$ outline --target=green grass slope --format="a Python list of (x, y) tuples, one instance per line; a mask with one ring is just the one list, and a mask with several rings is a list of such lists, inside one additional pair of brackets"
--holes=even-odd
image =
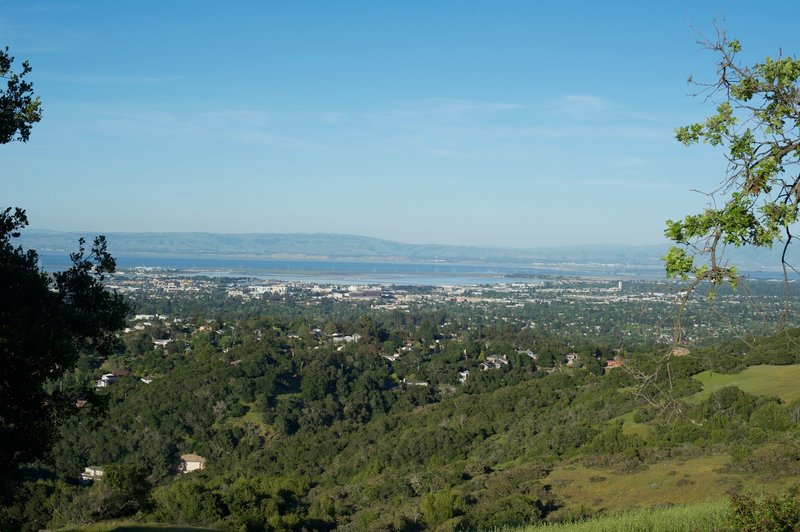
[(746, 392), (756, 395), (769, 395), (776, 396), (788, 403), (800, 399), (800, 386), (797, 385), (800, 380), (800, 365), (779, 366), (771, 365), (758, 365), (749, 367), (737, 374), (723, 374), (712, 371), (704, 371), (694, 376), (703, 386), (703, 390), (690, 398), (691, 402), (699, 402), (705, 400), (714, 392), (726, 386), (736, 386)]

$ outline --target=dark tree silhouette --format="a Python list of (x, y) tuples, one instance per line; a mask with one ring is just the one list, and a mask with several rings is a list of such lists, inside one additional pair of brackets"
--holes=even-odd
[(117, 341), (115, 332), (122, 327), (129, 308), (120, 295), (106, 290), (102, 283), (105, 275), (114, 271), (115, 261), (107, 251), (104, 236), (97, 237), (89, 251), (81, 239), (78, 251), (71, 254), (72, 267), (51, 276), (39, 269), (37, 252), (14, 245), (13, 241), (27, 222), (25, 212), (18, 208), (0, 212), (0, 475), (7, 487), (12, 484), (19, 465), (42, 456), (48, 449), (57, 424), (74, 409), (74, 395), (59, 391), (48, 393), (44, 386), (47, 382), (56, 380), (75, 365), (81, 352), (90, 351), (104, 354), (109, 352)]
[[(78, 251), (70, 255), (72, 266), (65, 271), (49, 275), (41, 270), (35, 250), (25, 250), (14, 242), (28, 222), (24, 209), (8, 208), (0, 212), (0, 490), (0, 498), (8, 493), (18, 475), (19, 465), (41, 457), (49, 448), (57, 424), (75, 409), (75, 398), (61, 391), (47, 393), (45, 384), (54, 382), (75, 366), (81, 352), (108, 353), (116, 341), (115, 332), (122, 327), (129, 308), (120, 295), (106, 290), (102, 283), (105, 275), (114, 271), (116, 262), (107, 251), (105, 237), (97, 237), (88, 251), (82, 238)], [(11, 70), (14, 58), (9, 56), (7, 48), (0, 51), (0, 78), (7, 79), (7, 87), (0, 91), (0, 144), (16, 141), (28, 142), (32, 125), (41, 119), (39, 99), (33, 95), (33, 84), (23, 79), (32, 69), (25, 61), (19, 74)]]

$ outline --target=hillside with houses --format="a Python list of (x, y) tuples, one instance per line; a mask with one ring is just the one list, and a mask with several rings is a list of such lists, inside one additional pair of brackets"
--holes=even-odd
[[(649, 282), (556, 281), (534, 286), (459, 287), (400, 287), (326, 286), (230, 278), (202, 279), (150, 271), (112, 279), (138, 306), (122, 332), (118, 352), (106, 358), (84, 354), (76, 369), (52, 385), (73, 395), (75, 413), (61, 427), (50, 457), (37, 463), (23, 489), (41, 501), (34, 515), (23, 505), (14, 510), (39, 527), (65, 527), (123, 519), (233, 529), (484, 529), (541, 522), (556, 523), (633, 508), (722, 500), (730, 490), (761, 486), (780, 491), (796, 476), (793, 441), (800, 398), (794, 388), (775, 386), (800, 368), (797, 330), (759, 339), (741, 325), (746, 341), (720, 341), (713, 335), (725, 326), (719, 315), (735, 316), (740, 306), (721, 293), (716, 312), (700, 306), (686, 316), (692, 348), (673, 346), (655, 326), (679, 306)], [(753, 283), (753, 297), (780, 314), (772, 283)], [(650, 486), (642, 491), (624, 489), (639, 482)], [(749, 378), (751, 369), (764, 377)]]

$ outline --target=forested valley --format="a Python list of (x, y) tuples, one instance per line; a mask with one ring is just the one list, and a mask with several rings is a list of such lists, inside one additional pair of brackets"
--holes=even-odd
[[(570, 309), (590, 322), (610, 313), (618, 324), (670, 320), (678, 304), (664, 304), (656, 311), (614, 304), (592, 311), (574, 304), (495, 306), (456, 302), (420, 303), (401, 310), (375, 309), (369, 301), (311, 302), (291, 292), (248, 300), (229, 296), (222, 290), (201, 296), (134, 296), (132, 314), (113, 354), (104, 357), (84, 350), (75, 369), (45, 386), (72, 398), (73, 412), (61, 424), (50, 455), (23, 468), (23, 481), (2, 517), (9, 526), (32, 530), (125, 520), (203, 526), (226, 530), (375, 530), (480, 529), (570, 520), (638, 507), (652, 507), (725, 497), (728, 492), (763, 483), (780, 489), (800, 472), (800, 398), (793, 388), (712, 386), (747, 369), (773, 368), (791, 377), (800, 362), (800, 330), (790, 329), (765, 338), (742, 330), (739, 340), (704, 342), (682, 352), (657, 337), (605, 329), (590, 335), (568, 326), (551, 328)], [(647, 477), (646, 492), (624, 495), (617, 486)], [(712, 306), (699, 306), (694, 318), (723, 326)], [(767, 300), (778, 295), (776, 283), (755, 284)]]

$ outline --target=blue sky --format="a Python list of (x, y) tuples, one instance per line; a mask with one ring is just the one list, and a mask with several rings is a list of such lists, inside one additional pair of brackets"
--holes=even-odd
[(723, 154), (710, 148), (684, 148), (672, 139), (674, 127), (699, 120), (713, 111), (712, 104), (689, 96), (688, 78), (713, 80), (715, 58), (696, 43), (700, 32), (713, 37), (715, 21), (744, 43), (744, 61), (797, 52), (796, 20), (744, 2), (536, 2), (532, 1), (276, 2), (0, 2), (0, 44), (7, 44), (18, 59), (28, 59), (45, 114), (27, 142), (0, 146), (3, 204), (26, 207), (33, 228), (88, 231), (333, 232), (367, 235), (406, 242), (529, 247), (544, 245), (604, 243), (662, 243), (664, 221), (702, 208), (707, 198), (692, 189), (711, 191), (725, 173)]

